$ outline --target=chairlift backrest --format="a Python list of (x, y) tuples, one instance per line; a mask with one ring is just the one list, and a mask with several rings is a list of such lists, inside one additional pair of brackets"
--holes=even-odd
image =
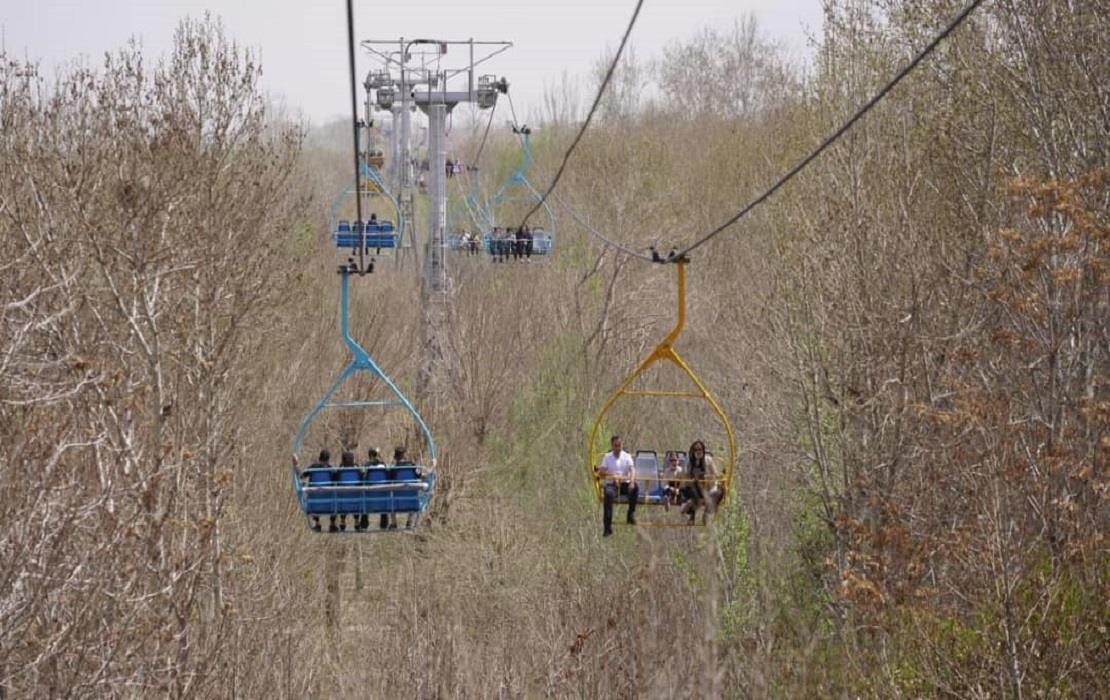
[(658, 502), (663, 488), (662, 477), (662, 466), (655, 451), (637, 451), (635, 462), (635, 474), (639, 492), (639, 502)]

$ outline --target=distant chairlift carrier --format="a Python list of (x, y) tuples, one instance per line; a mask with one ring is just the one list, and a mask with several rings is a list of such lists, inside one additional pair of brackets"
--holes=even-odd
[[(494, 227), (501, 227), (503, 234), (507, 228), (519, 225), (520, 221), (506, 220), (509, 214), (504, 211), (508, 208), (520, 209), (522, 204), (530, 208), (540, 202), (545, 225), (532, 228), (531, 255), (543, 259), (549, 257), (553, 250), (555, 239), (555, 219), (552, 209), (526, 177), (532, 158), (529, 139), (531, 131), (527, 126), (518, 128), (514, 126), (514, 132), (520, 136), (523, 152), (522, 161), (507, 180), (489, 201), (484, 211), (485, 230), (481, 238), (481, 247), (486, 255), (497, 258), (512, 254), (512, 241), (508, 239), (498, 241), (492, 237)], [(523, 189), (521, 193), (514, 193), (515, 189)]]
[(338, 219), (338, 212), (346, 199), (357, 194), (354, 188), (348, 185), (340, 189), (329, 208), (328, 225), (334, 244), (339, 251), (352, 257), (357, 256), (360, 247), (364, 247), (366, 254), (375, 255), (389, 254), (403, 245), (403, 235), (406, 224), (401, 206), (397, 200), (384, 184), (375, 169), (360, 161), (361, 178), (366, 184), (357, 196), (382, 196), (390, 203), (396, 214), (396, 226), (392, 220), (362, 221), (349, 221), (345, 219)]

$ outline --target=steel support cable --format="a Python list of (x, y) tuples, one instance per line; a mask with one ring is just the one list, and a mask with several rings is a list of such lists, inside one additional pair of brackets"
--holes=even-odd
[(488, 120), (479, 146), (471, 162), (476, 168), (484, 150), (497, 106), (496, 100), (490, 112), (490, 116)]
[(480, 159), (484, 150), (497, 107), (498, 103), (496, 100), (493, 106), (490, 110), (490, 115), (484, 130), (480, 144), (470, 163), (464, 165), (469, 178), (478, 178)]
[(509, 103), (511, 114), (514, 130), (522, 126), (519, 122), (517, 116), (515, 109), (515, 106), (512, 100), (511, 92), (506, 92), (505, 94), (507, 99)]
[(571, 144), (563, 155), (562, 161), (552, 181), (540, 199), (524, 217), (519, 227), (523, 227), (531, 216), (543, 206), (547, 198), (554, 190), (562, 176), (570, 157), (583, 137), (592, 120), (609, 84), (629, 39), (643, 5), (644, 0), (637, 0), (637, 4), (615, 55), (607, 71), (585, 120)]
[(756, 207), (768, 199), (779, 189), (806, 167), (849, 130), (925, 59), (936, 49), (938, 45), (966, 20), (975, 9), (982, 4), (985, 0), (971, 0), (951, 22), (939, 33), (908, 63), (885, 85), (876, 93), (850, 118), (835, 131), (821, 142), (819, 146), (778, 179), (770, 188), (746, 205), (728, 220), (700, 238), (694, 243), (671, 256), (669, 260), (683, 258), (734, 224)]
[(650, 255), (637, 251), (609, 238), (587, 222), (582, 219), (578, 212), (557, 194), (552, 195), (553, 200), (565, 210), (571, 217), (577, 223), (589, 233), (600, 240), (605, 244), (630, 256), (642, 259), (648, 262), (654, 261)]
[(361, 175), (359, 147), (359, 123), (357, 98), (355, 50), (353, 8), (353, 0), (347, 0), (347, 17), (350, 88), (354, 144), (354, 156), (356, 215), (359, 223), (359, 272), (365, 272), (365, 228), (362, 224), (362, 213), (361, 202), (362, 194), (360, 185)]

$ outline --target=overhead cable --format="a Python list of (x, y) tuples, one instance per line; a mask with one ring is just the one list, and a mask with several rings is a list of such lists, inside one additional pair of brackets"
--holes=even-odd
[(495, 102), (490, 112), (489, 120), (488, 120), (479, 146), (471, 161), (475, 168), (477, 167), (481, 156), (484, 149), (497, 106), (497, 102)]
[(643, 259), (648, 262), (653, 262), (653, 257), (644, 253), (637, 251), (609, 238), (587, 222), (583, 220), (579, 214), (557, 194), (551, 195), (556, 203), (569, 213), (574, 220), (588, 232), (606, 244), (631, 256)]
[(637, 0), (637, 4), (615, 55), (607, 71), (585, 120), (579, 130), (576, 136), (564, 154), (560, 165), (552, 181), (540, 199), (524, 217), (521, 226), (527, 223), (528, 219), (543, 205), (547, 198), (555, 189), (568, 163), (570, 157), (584, 135), (591, 122), (617, 66), (630, 37), (633, 28), (643, 5), (644, 0)]
[(519, 123), (515, 109), (515, 106), (512, 99), (511, 92), (506, 92), (505, 95), (509, 103), (512, 122), (514, 132), (518, 127), (523, 126)]
[[(357, 97), (354, 29), (353, 8), (353, 0), (347, 0), (347, 20), (349, 64), (354, 146), (355, 192), (357, 221), (361, 223), (358, 228), (362, 231), (362, 211), (361, 207), (362, 191), (360, 185), (361, 170), (360, 165), (359, 140), (359, 123)], [(364, 251), (365, 247), (365, 233), (360, 232), (359, 249), (359, 273), (365, 271)]]
[(879, 102), (927, 57), (936, 49), (938, 45), (966, 20), (969, 15), (985, 0), (971, 0), (951, 22), (938, 34), (908, 63), (885, 85), (862, 106), (855, 114), (821, 142), (819, 146), (778, 179), (770, 188), (747, 204), (728, 220), (700, 238), (694, 243), (671, 256), (671, 260), (682, 258), (692, 251), (700, 247), (738, 221), (756, 207), (765, 201), (848, 131), (852, 126)]

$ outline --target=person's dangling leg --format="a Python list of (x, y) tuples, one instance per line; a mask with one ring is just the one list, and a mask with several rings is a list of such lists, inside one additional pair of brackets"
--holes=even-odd
[(610, 483), (605, 483), (603, 490), (603, 536), (608, 536), (612, 534), (612, 521), (613, 503), (616, 497), (616, 488), (614, 484)]
[(639, 489), (639, 485), (634, 483), (628, 487), (628, 505), (627, 520), (628, 524), (636, 525), (635, 512), (638, 501)]

